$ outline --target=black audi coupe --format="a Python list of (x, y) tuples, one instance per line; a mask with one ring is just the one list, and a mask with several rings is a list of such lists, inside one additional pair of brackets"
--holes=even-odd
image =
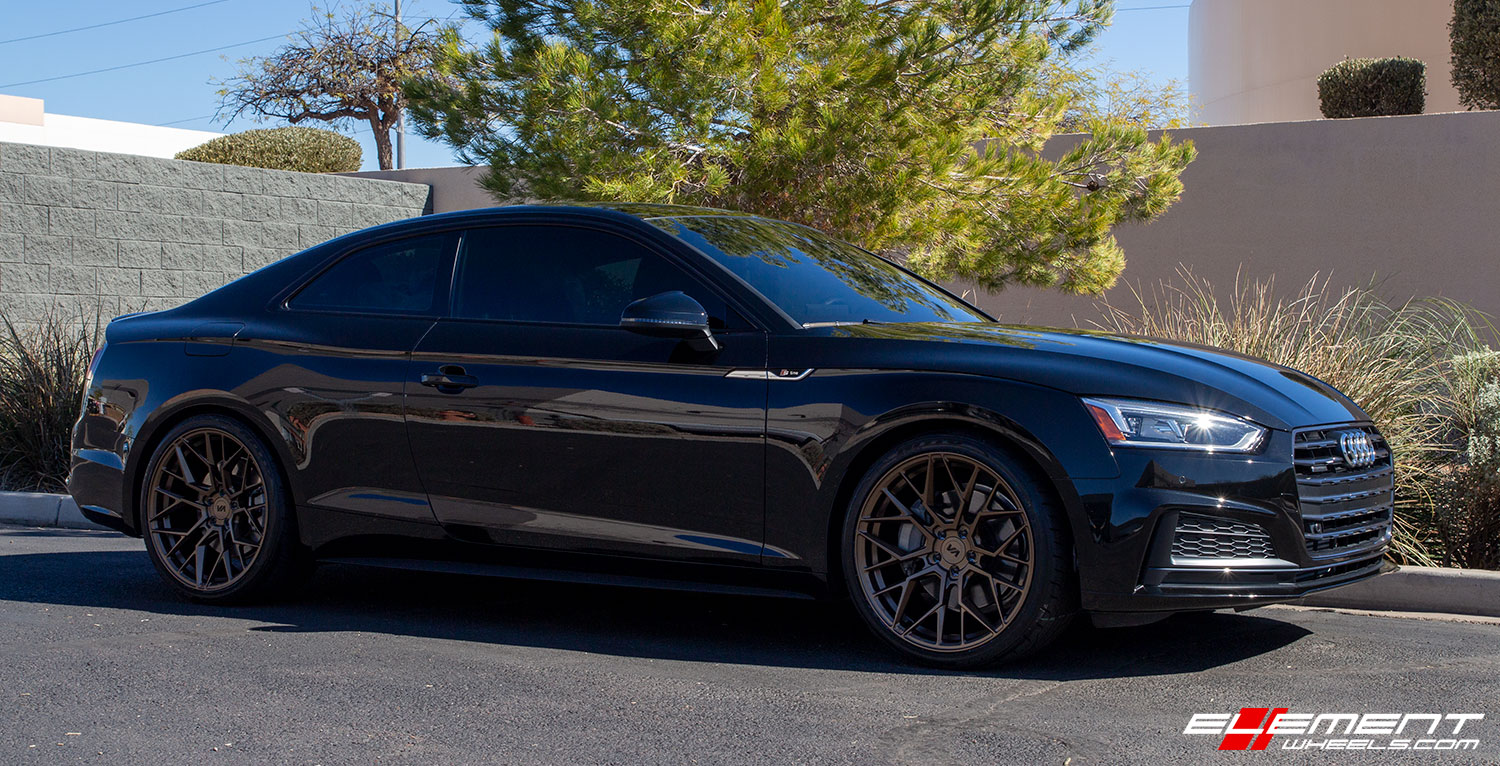
[(220, 604), (270, 596), (306, 574), (314, 560), (642, 586), (846, 598), (875, 635), (912, 659), (947, 667), (969, 667), (1022, 655), (1046, 644), (1078, 613), (1102, 625), (1140, 624), (1180, 611), (1260, 607), (1380, 574), (1392, 527), (1392, 457), (1365, 412), (1325, 383), (1294, 370), (1211, 349), (1089, 332), (1007, 326), (893, 263), (804, 226), (709, 208), (626, 204), (567, 207), (520, 206), (427, 216), (359, 231), (283, 259), (175, 309), (116, 318), (90, 368), (83, 413), (74, 433), (70, 491), (90, 519), (144, 539), (149, 557), (166, 581), (191, 599)]

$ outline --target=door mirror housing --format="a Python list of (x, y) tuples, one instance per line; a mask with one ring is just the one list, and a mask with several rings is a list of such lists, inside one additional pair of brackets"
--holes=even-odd
[(703, 352), (717, 351), (721, 347), (711, 330), (707, 313), (703, 306), (690, 296), (680, 291), (671, 291), (654, 295), (634, 301), (624, 309), (620, 322), (621, 327), (638, 333), (655, 337), (676, 338), (686, 341), (693, 350)]

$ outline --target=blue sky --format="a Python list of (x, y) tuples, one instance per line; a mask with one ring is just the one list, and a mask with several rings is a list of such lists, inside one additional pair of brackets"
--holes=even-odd
[[(238, 58), (271, 53), (282, 37), (309, 16), (309, 0), (138, 0), (124, 4), (116, 0), (77, 0), (61, 5), (9, 0), (0, 29), (0, 93), (45, 99), (47, 112), (218, 131), (258, 127), (246, 118), (227, 127), (211, 119), (219, 101), (211, 79), (231, 76)], [(1120, 69), (1146, 70), (1161, 79), (1187, 80), (1187, 0), (1120, 0), (1115, 25), (1102, 36), (1094, 55)], [(454, 165), (449, 148), (413, 137), (407, 142), (408, 167)], [(447, 0), (403, 0), (403, 12), (408, 19), (451, 17), (457, 7)], [(22, 38), (202, 4), (198, 7), (131, 22), (31, 39)], [(15, 84), (170, 57), (162, 62), (25, 85)], [(374, 167), (374, 150), (367, 131), (351, 127), (350, 133), (364, 144), (366, 169)]]

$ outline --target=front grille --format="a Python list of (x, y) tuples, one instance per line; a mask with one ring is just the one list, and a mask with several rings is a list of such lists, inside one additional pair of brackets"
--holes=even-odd
[(1219, 559), (1264, 559), (1275, 558), (1272, 544), (1268, 534), (1258, 526), (1206, 516), (1185, 513), (1179, 517), (1174, 533), (1171, 549), (1172, 558)]
[[(1343, 425), (1300, 431), (1295, 434), (1294, 455), (1304, 538), (1309, 554), (1316, 558), (1325, 558), (1378, 549), (1389, 541), (1393, 514), (1393, 463), (1387, 443), (1374, 427), (1364, 425)], [(1368, 438), (1374, 458), (1372, 464), (1356, 467), (1348, 464), (1341, 448), (1341, 437), (1347, 432), (1361, 432)]]

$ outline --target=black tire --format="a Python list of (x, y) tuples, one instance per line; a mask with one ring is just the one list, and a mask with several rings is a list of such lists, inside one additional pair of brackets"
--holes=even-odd
[[(1021, 658), (1042, 649), (1065, 629), (1076, 612), (1076, 589), (1065, 513), (1050, 486), (1029, 464), (998, 445), (965, 434), (931, 434), (897, 445), (867, 470), (853, 493), (842, 524), (841, 563), (848, 597), (865, 625), (880, 639), (903, 656), (924, 664), (951, 669), (973, 668)], [(935, 613), (921, 621), (912, 616), (930, 603)], [(932, 495), (935, 513), (924, 508), (925, 495)], [(923, 482), (931, 470), (936, 486), (915, 486)], [(964, 532), (963, 518), (975, 519)], [(1017, 583), (1025, 589), (1015, 596)]]
[[(139, 500), (140, 526), (149, 556), (160, 575), (182, 595), (196, 602), (219, 604), (251, 603), (280, 595), (310, 572), (309, 561), (299, 543), (294, 509), (273, 453), (255, 431), (237, 419), (219, 415), (201, 415), (188, 418), (171, 429), (158, 443), (143, 475)], [(236, 473), (242, 486), (235, 487)]]

